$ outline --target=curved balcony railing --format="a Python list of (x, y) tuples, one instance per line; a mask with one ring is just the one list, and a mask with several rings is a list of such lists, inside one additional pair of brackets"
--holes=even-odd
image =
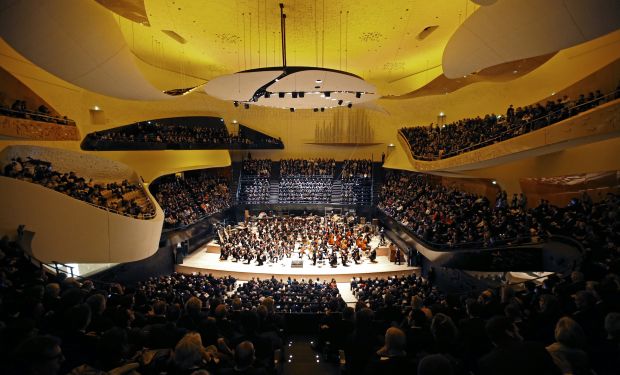
[[(620, 94), (620, 90), (616, 90), (601, 97), (579, 104), (557, 110), (525, 122), (516, 122), (508, 128), (500, 133), (490, 138), (478, 143), (455, 150), (430, 157), (423, 155), (414, 154), (410, 140), (400, 128), (398, 133), (406, 143), (414, 159), (422, 161), (433, 161), (442, 160), (491, 145), (499, 142), (515, 138), (543, 128), (581, 113), (605, 103), (617, 99)], [(568, 112), (568, 116), (562, 116), (564, 112)]]
[(35, 121), (39, 121), (49, 123), (53, 123), (63, 125), (76, 126), (75, 121), (67, 118), (63, 117), (50, 116), (39, 112), (29, 111), (19, 111), (4, 107), (0, 107), (0, 115), (3, 115), (11, 117), (29, 119)]
[[(80, 199), (68, 194), (52, 189), (46, 187), (48, 189), (70, 197), (79, 201), (85, 203), (90, 206), (112, 213), (136, 219), (145, 220), (149, 220), (155, 218), (156, 214), (155, 207), (146, 193), (147, 192), (143, 192), (149, 203), (148, 209), (153, 212), (146, 212), (139, 215), (133, 215), (129, 213), (124, 212), (105, 206), (99, 205)], [(38, 185), (44, 187), (44, 185), (29, 181), (17, 178), (13, 179)], [(13, 178), (11, 177), (3, 176), (9, 178)]]

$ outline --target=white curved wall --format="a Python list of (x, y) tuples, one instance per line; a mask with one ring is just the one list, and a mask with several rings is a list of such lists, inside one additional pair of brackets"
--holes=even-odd
[(0, 204), (2, 211), (0, 218), (0, 234), (13, 236), (18, 225), (25, 225), (25, 229), (35, 233), (32, 243), (32, 250), (35, 257), (43, 262), (56, 261), (66, 263), (117, 263), (140, 260), (154, 254), (158, 247), (164, 216), (160, 207), (155, 204), (157, 212), (155, 218), (148, 220), (141, 220), (109, 212), (63, 194), (36, 184), (11, 178), (0, 176)]

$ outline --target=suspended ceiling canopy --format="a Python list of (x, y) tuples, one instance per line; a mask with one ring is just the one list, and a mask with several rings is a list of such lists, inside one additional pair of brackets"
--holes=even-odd
[[(515, 33), (514, 28), (498, 26), (461, 43), (462, 35), (470, 35), (475, 15), (495, 9), (510, 9), (510, 14), (494, 14), (496, 24), (519, 25), (513, 18), (540, 15), (535, 6), (519, 6), (520, 1), (395, 0), (391, 1), (351, 0), (330, 1), (320, 0), (212, 0), (208, 1), (186, 0), (6, 0), (0, 7), (0, 17), (5, 25), (0, 31), (3, 38), (24, 56), (57, 76), (84, 88), (111, 96), (138, 99), (162, 99), (164, 90), (192, 87), (241, 71), (282, 65), (279, 2), (284, 2), (286, 17), (287, 65), (341, 70), (357, 75), (375, 87), (379, 96), (408, 96), (440, 77), (461, 79), (461, 70), (471, 73), (503, 63), (503, 69), (493, 70), (475, 80), (494, 79), (495, 74), (509, 80), (510, 73), (517, 70), (516, 78), (523, 73), (509, 64), (522, 64), (525, 59), (547, 54), (587, 40), (606, 30), (617, 29), (616, 16), (597, 17), (597, 9), (608, 9), (617, 0), (594, 0), (602, 6), (587, 9), (588, 20), (601, 19), (608, 26), (601, 28), (590, 22), (578, 23), (582, 38), (564, 39), (556, 32), (552, 41), (546, 37), (544, 22), (532, 32)], [(491, 53), (480, 58), (467, 55), (467, 51), (488, 41), (509, 40), (520, 40), (518, 53), (498, 59)], [(566, 14), (564, 3), (573, 0), (552, 0), (553, 6), (546, 6), (544, 16), (549, 20)], [(448, 62), (454, 66), (455, 57), (446, 58), (449, 45), (455, 46), (454, 54), (470, 64), (455, 73), (444, 74)], [(442, 82), (439, 90), (429, 86), (428, 95), (436, 94), (447, 87), (460, 87), (462, 83)], [(536, 59), (528, 65), (542, 64), (546, 59)], [(597, 28), (598, 33), (589, 31), (588, 27)]]

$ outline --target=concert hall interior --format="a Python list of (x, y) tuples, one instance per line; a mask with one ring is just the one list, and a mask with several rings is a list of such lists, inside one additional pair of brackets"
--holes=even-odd
[(0, 8), (0, 374), (181, 374), (185, 375), (280, 374), (617, 374), (620, 366), (620, 5), (617, 0), (397, 0), (381, 2), (365, 0), (4, 0)]

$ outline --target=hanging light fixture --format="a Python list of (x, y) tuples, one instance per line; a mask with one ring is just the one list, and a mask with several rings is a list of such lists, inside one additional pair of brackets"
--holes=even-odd
[[(375, 87), (358, 76), (345, 71), (315, 67), (293, 66), (288, 66), (286, 60), (286, 16), (284, 12), (284, 5), (280, 3), (282, 46), (282, 66), (253, 69), (218, 77), (208, 82), (205, 86), (205, 92), (210, 95), (219, 99), (265, 107), (307, 109), (332, 107), (331, 99), (349, 103), (349, 107), (379, 98)], [(316, 91), (319, 83), (321, 91)]]

